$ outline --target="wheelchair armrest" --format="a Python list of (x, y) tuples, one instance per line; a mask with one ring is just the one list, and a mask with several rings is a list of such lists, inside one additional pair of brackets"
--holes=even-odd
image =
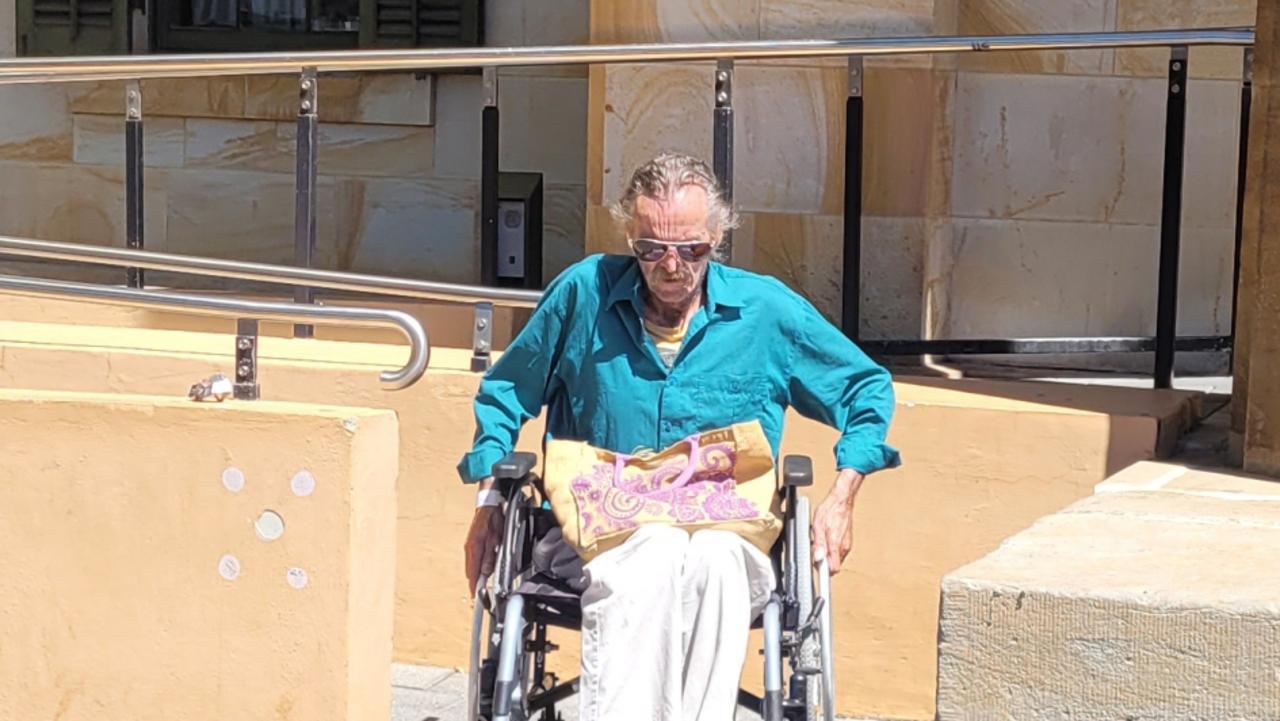
[(807, 487), (813, 484), (813, 473), (812, 460), (808, 456), (796, 455), (788, 455), (783, 458), (783, 481), (785, 487)]
[(492, 473), (495, 479), (501, 481), (513, 481), (523, 479), (530, 475), (537, 463), (537, 458), (535, 454), (527, 452), (512, 452), (492, 466)]

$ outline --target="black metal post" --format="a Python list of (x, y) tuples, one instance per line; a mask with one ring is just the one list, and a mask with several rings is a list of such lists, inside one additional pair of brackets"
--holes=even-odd
[(1254, 50), (1251, 46), (1244, 49), (1241, 92), (1238, 161), (1236, 199), (1236, 214), (1234, 234), (1234, 260), (1233, 267), (1231, 328), (1232, 346), (1230, 366), (1233, 370), (1236, 352), (1234, 342), (1237, 328), (1238, 302), (1246, 184), (1253, 72)]
[[(733, 103), (733, 78), (734, 60), (718, 60), (714, 86), (715, 92), (713, 119), (713, 170), (720, 185), (725, 202), (732, 205), (734, 180), (733, 171), (734, 149)], [(731, 263), (733, 256), (733, 246), (732, 229), (726, 229), (717, 253), (718, 260), (725, 263)]]
[[(316, 207), (318, 134), (318, 80), (315, 68), (307, 68), (302, 72), (300, 82), (300, 100), (297, 128), (295, 207), (295, 262), (299, 267), (309, 268), (313, 265), (316, 242), (317, 211)], [(300, 287), (295, 290), (295, 303), (314, 303), (314, 288)], [(314, 325), (298, 324), (294, 326), (294, 336), (298, 338), (309, 338), (314, 336)]]
[(1171, 47), (1168, 76), (1168, 85), (1159, 263), (1154, 381), (1155, 388), (1168, 388), (1172, 387), (1177, 326), (1177, 308), (1184, 157), (1187, 66), (1188, 53), (1186, 46)]
[[(126, 244), (129, 249), (140, 250), (144, 249), (144, 180), (142, 99), (140, 81), (132, 80), (126, 86), (125, 149), (126, 189)], [(126, 268), (126, 285), (131, 288), (142, 288), (145, 283), (144, 270), (140, 268)]]
[(233, 398), (243, 400), (257, 400), (260, 396), (260, 387), (257, 374), (258, 360), (257, 356), (259, 324), (255, 319), (239, 319), (237, 323), (235, 380), (233, 386)]
[(499, 133), (498, 80), (496, 68), (488, 67), (483, 69), (484, 105), (482, 116), (481, 206), (481, 283), (488, 286), (497, 285), (498, 220), (499, 190)]
[(842, 330), (851, 340), (858, 341), (860, 336), (861, 253), (862, 241), (863, 123), (864, 118), (863, 97), (863, 60), (861, 56), (850, 56), (848, 72), (848, 96), (846, 105), (844, 187), (842, 305)]

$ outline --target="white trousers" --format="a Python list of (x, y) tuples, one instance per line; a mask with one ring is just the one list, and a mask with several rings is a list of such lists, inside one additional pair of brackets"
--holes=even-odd
[(623, 544), (600, 555), (584, 567), (589, 586), (582, 598), (582, 667), (580, 691), (580, 721), (728, 721), (734, 718), (739, 681), (745, 659), (751, 621), (765, 606), (776, 582), (769, 557), (733, 533), (706, 529), (693, 534), (668, 526), (651, 525), (642, 527)]

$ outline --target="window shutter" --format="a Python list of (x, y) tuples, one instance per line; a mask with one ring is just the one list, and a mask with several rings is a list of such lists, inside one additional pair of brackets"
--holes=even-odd
[(446, 46), (475, 47), (483, 44), (482, 0), (361, 0), (361, 46), (390, 48)]
[(33, 56), (113, 54), (128, 53), (127, 15), (128, 0), (17, 0), (19, 28), (19, 54)]

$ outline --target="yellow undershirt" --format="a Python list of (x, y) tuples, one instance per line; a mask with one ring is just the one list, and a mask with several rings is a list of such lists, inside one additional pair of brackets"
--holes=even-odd
[(683, 325), (678, 328), (668, 328), (653, 323), (645, 318), (643, 324), (646, 332), (655, 344), (660, 357), (669, 369), (673, 366), (675, 360), (681, 348), (685, 337), (687, 325)]

